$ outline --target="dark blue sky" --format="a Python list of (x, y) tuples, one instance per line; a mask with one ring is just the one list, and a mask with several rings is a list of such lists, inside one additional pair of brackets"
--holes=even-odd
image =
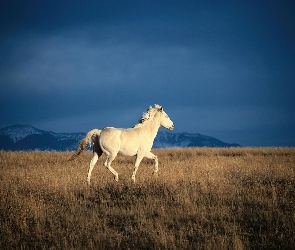
[(161, 104), (174, 122), (176, 132), (199, 133), (212, 136), (227, 142), (235, 142), (245, 146), (295, 146), (295, 1), (250, 0), (244, 1), (143, 1), (139, 0), (129, 1), (120, 0), (116, 1), (54, 1), (23, 1), (3, 0), (0, 4), (0, 128), (16, 124), (30, 124), (38, 128), (58, 132), (86, 132), (91, 129), (108, 126), (123, 127), (133, 127), (149, 105)]

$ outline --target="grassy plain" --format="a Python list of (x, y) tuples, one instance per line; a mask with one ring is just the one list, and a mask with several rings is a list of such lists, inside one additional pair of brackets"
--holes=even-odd
[(224, 149), (192, 148), (185, 149), (153, 150), (159, 158), (159, 176), (153, 176), (153, 162), (148, 160), (143, 160), (137, 173), (137, 183), (131, 183), (134, 157), (117, 157), (112, 166), (119, 172), (119, 183), (115, 182), (110, 172), (103, 166), (104, 156), (100, 158), (92, 173), (92, 186), (86, 184), (87, 167), (92, 153), (86, 152), (73, 162), (65, 162), (73, 154), (69, 152), (8, 152), (0, 151), (0, 249), (251, 249), (294, 249), (295, 243), (295, 148), (236, 148)]

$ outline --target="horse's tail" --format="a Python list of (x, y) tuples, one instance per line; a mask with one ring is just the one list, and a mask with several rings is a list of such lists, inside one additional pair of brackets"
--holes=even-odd
[(94, 144), (98, 139), (101, 132), (101, 130), (95, 129), (93, 129), (86, 134), (85, 138), (81, 141), (79, 146), (77, 150), (68, 161), (72, 161), (73, 160), (78, 156), (79, 156), (82, 151), (84, 151), (90, 139), (91, 139)]

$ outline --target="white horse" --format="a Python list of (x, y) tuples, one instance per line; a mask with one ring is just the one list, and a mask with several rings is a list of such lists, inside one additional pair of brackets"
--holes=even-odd
[(154, 160), (154, 173), (158, 172), (158, 157), (152, 153), (151, 150), (153, 143), (158, 131), (161, 126), (170, 130), (173, 130), (174, 126), (168, 115), (164, 111), (162, 107), (156, 104), (154, 109), (150, 106), (146, 113), (144, 113), (138, 124), (131, 128), (126, 129), (110, 127), (107, 127), (102, 130), (95, 129), (88, 132), (85, 138), (81, 142), (79, 147), (73, 156), (68, 160), (72, 160), (78, 156), (86, 147), (89, 140), (92, 139), (93, 143), (93, 156), (89, 165), (87, 179), (88, 184), (90, 185), (91, 173), (99, 157), (104, 153), (108, 156), (104, 164), (114, 176), (116, 181), (118, 181), (118, 174), (111, 166), (112, 162), (119, 153), (126, 156), (136, 156), (136, 159), (132, 179), (135, 183), (135, 177), (141, 160), (145, 157)]

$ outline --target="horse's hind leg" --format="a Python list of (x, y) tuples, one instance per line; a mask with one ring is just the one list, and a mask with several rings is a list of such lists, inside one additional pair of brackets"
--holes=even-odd
[(87, 181), (90, 186), (90, 184), (91, 174), (95, 164), (96, 164), (96, 163), (98, 159), (98, 154), (95, 152), (93, 152), (93, 156), (89, 164), (88, 172), (87, 177)]
[(112, 161), (114, 160), (117, 154), (109, 154), (108, 153), (107, 158), (104, 164), (109, 171), (115, 176), (115, 181), (118, 181), (118, 174), (111, 166)]
[(101, 149), (98, 145), (95, 144), (93, 150), (93, 156), (89, 164), (88, 172), (87, 177), (87, 181), (90, 186), (90, 184), (91, 174), (94, 167), (98, 159), (102, 154), (103, 153)]

